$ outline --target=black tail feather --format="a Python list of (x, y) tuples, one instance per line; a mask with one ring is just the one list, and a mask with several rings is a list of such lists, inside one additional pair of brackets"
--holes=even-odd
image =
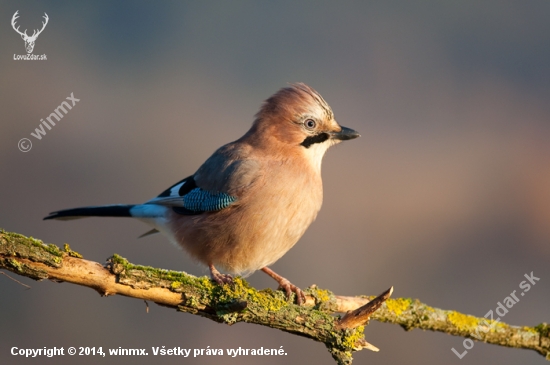
[(94, 206), (69, 209), (52, 212), (43, 220), (55, 219), (60, 220), (65, 220), (76, 219), (86, 217), (131, 217), (130, 210), (135, 205), (123, 205), (118, 205)]

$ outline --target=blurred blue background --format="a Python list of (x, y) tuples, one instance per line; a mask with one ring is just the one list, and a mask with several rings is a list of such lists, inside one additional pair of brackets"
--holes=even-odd
[[(204, 275), (208, 273), (160, 236), (135, 239), (149, 228), (136, 221), (117, 219), (90, 219), (67, 222), (41, 221), (49, 211), (85, 205), (144, 202), (193, 172), (218, 147), (241, 136), (249, 127), (261, 102), (289, 82), (304, 82), (318, 90), (331, 105), (340, 124), (359, 130), (363, 137), (329, 150), (323, 165), (325, 200), (320, 215), (298, 244), (272, 267), (302, 288), (314, 284), (342, 295), (377, 294), (394, 284), (394, 297), (415, 297), (433, 306), (482, 316), (513, 291), (530, 271), (541, 279), (501, 320), (518, 326), (550, 322), (550, 58), (550, 1), (448, 1), (316, 2), (312, 1), (162, 2), (118, 1), (0, 1), (0, 120), (0, 227), (60, 245), (66, 242), (88, 259), (102, 262), (115, 252), (136, 263)], [(171, 364), (178, 360), (193, 364), (233, 364), (334, 363), (322, 344), (259, 326), (240, 324), (230, 327), (154, 305), (147, 314), (144, 302), (122, 297), (101, 298), (95, 291), (73, 285), (18, 279), (32, 286), (30, 291), (0, 275), (0, 364), (73, 364)], [(544, 359), (534, 352), (477, 343), (461, 361), (450, 348), (463, 352), (462, 338), (416, 330), (407, 333), (397, 326), (373, 322), (366, 330), (366, 339), (381, 349), (379, 353), (363, 351), (355, 355), (355, 364), (421, 363), (426, 364), (544, 364)], [(287, 357), (205, 357), (186, 359), (167, 357), (62, 357), (33, 360), (9, 355), (10, 347), (81, 346), (112, 348), (146, 348), (160, 346), (193, 348), (284, 347)], [(34, 55), (47, 54), (47, 61), (14, 61), (13, 55), (25, 54), (24, 43), (9, 22), (18, 9), (20, 30), (39, 28), (45, 11), (50, 21), (35, 43)], [(72, 92), (81, 101), (39, 141), (29, 134)], [(256, 288), (276, 287), (266, 275), (256, 273), (249, 278)], [(18, 151), (17, 142), (28, 137), (34, 144), (29, 152)]]

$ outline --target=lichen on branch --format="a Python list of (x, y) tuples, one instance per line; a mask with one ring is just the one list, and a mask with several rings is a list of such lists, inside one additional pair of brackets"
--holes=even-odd
[(241, 278), (236, 278), (233, 285), (219, 286), (206, 277), (197, 277), (184, 273), (131, 264), (125, 259), (115, 254), (104, 265), (84, 259), (66, 244), (63, 250), (52, 244), (47, 245), (41, 241), (18, 234), (0, 230), (0, 268), (37, 280), (49, 279), (68, 282), (93, 288), (103, 296), (120, 295), (147, 300), (185, 312), (205, 317), (218, 322), (230, 325), (239, 322), (253, 323), (278, 329), (324, 343), (338, 364), (351, 364), (353, 351), (365, 349), (378, 350), (364, 340), (364, 330), (369, 318), (383, 322), (398, 324), (407, 330), (416, 328), (442, 332), (504, 346), (535, 350), (550, 361), (550, 326), (544, 323), (534, 327), (517, 327), (502, 323), (493, 325), (485, 319), (431, 307), (419, 301), (408, 298), (389, 299), (378, 297), (380, 308), (372, 314), (368, 311), (364, 324), (353, 320), (353, 326), (347, 327), (337, 314), (355, 310), (359, 316), (374, 297), (348, 297), (336, 296), (330, 291), (313, 286), (305, 290), (307, 304), (300, 306), (287, 302), (284, 292), (267, 289), (258, 291)]

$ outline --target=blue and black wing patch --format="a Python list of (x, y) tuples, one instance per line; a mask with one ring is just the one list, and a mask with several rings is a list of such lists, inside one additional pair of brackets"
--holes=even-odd
[(159, 195), (158, 198), (172, 198), (177, 197), (182, 200), (184, 206), (173, 206), (172, 208), (174, 212), (184, 215), (196, 215), (201, 213), (218, 211), (228, 207), (238, 200), (237, 198), (226, 193), (220, 192), (213, 193), (202, 189), (197, 186), (193, 176), (190, 176), (169, 188)]
[(230, 195), (222, 192), (220, 193), (212, 193), (199, 188), (195, 188), (183, 196), (184, 208), (196, 212), (209, 212), (222, 210), (234, 203), (237, 199)]

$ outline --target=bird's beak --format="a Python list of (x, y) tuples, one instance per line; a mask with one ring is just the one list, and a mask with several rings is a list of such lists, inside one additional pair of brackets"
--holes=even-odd
[(334, 132), (330, 133), (331, 139), (342, 140), (349, 140), (354, 139), (360, 137), (360, 134), (354, 130), (346, 127), (341, 126), (341, 131), (337, 132)]

